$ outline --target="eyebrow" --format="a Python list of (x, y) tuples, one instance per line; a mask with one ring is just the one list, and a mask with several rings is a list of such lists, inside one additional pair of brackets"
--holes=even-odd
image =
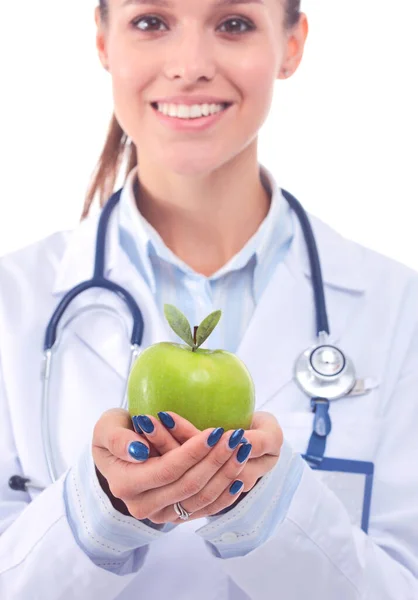
[[(122, 6), (141, 5), (147, 4), (166, 8), (170, 7), (171, 3), (166, 0), (124, 0)], [(255, 4), (263, 4), (265, 0), (217, 0), (213, 3), (215, 7), (254, 3)]]

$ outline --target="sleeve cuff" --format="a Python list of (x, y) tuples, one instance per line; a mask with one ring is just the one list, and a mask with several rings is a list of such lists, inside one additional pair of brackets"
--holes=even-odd
[(260, 480), (257, 484), (235, 508), (226, 514), (211, 519), (210, 523), (197, 530), (197, 534), (205, 540), (212, 554), (221, 558), (229, 558), (244, 556), (257, 548), (268, 540), (274, 533), (276, 528), (285, 518), (295, 492), (301, 479), (304, 467), (304, 462), (299, 453), (295, 453), (285, 440), (282, 447), (280, 457), (274, 469)]
[(107, 568), (118, 567), (132, 557), (132, 553), (139, 550), (143, 560), (146, 556), (148, 544), (159, 538), (176, 526), (169, 523), (167, 529), (159, 530), (133, 518), (119, 513), (112, 505), (110, 500), (102, 489), (98, 481), (90, 448), (88, 447), (82, 454), (79, 460), (69, 471), (65, 480), (64, 493), (64, 499), (69, 522), (74, 536), (79, 546), (96, 564)]

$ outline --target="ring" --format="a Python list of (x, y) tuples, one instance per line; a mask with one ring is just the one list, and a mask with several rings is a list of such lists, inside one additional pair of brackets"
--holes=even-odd
[(183, 520), (188, 520), (192, 513), (187, 512), (181, 504), (180, 502), (176, 502), (173, 506), (176, 513), (182, 521)]

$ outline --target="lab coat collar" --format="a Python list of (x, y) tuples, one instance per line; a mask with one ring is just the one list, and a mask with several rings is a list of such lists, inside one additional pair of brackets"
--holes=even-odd
[[(318, 249), (324, 285), (330, 287), (353, 292), (361, 293), (365, 291), (369, 277), (363, 261), (364, 255), (364, 248), (346, 239), (337, 232), (317, 218), (308, 213), (313, 230)], [(302, 271), (307, 278), (311, 279), (311, 272), (305, 239), (296, 215), (292, 211), (292, 217), (294, 224), (295, 237), (287, 261), (290, 269), (296, 273)]]

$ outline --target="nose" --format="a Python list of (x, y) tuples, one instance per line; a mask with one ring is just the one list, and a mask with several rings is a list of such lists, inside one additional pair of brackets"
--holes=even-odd
[(213, 80), (216, 70), (214, 52), (213, 46), (209, 38), (196, 29), (183, 32), (176, 40), (175, 44), (170, 48), (170, 52), (166, 59), (165, 66), (165, 74), (167, 78), (172, 79), (180, 78), (185, 84), (193, 84), (201, 80)]

